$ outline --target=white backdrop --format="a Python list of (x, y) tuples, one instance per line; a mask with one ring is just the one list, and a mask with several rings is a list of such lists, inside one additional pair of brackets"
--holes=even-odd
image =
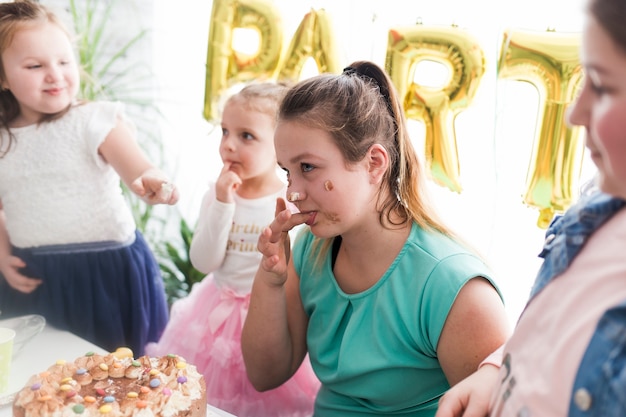
[[(549, 28), (564, 32), (580, 30), (582, 0), (481, 0), (468, 2), (463, 0), (415, 1), (408, 7), (403, 0), (307, 1), (275, 0), (283, 16), (284, 34), (289, 40), (306, 13), (312, 8), (324, 8), (333, 18), (342, 60), (346, 65), (355, 60), (369, 59), (384, 67), (388, 30), (395, 26), (414, 24), (419, 19), (425, 25), (456, 25), (469, 31), (477, 38), (486, 55), (487, 67), (473, 104), (456, 118), (456, 131), (463, 190), (459, 195), (432, 183), (431, 189), (444, 218), (456, 230), (483, 253), (494, 269), (505, 298), (508, 313), (512, 324), (521, 311), (540, 262), (537, 256), (542, 244), (544, 231), (537, 227), (538, 209), (524, 205), (522, 197), (534, 136), (538, 107), (536, 90), (530, 84), (496, 79), (496, 66), (503, 30), (513, 28), (543, 31)], [(221, 167), (217, 149), (221, 133), (219, 127), (206, 122), (202, 116), (204, 96), (206, 55), (212, 2), (198, 0), (156, 0), (154, 20), (154, 68), (159, 85), (161, 109), (166, 117), (162, 128), (176, 180), (183, 193), (179, 208), (186, 220), (195, 222), (201, 197), (208, 181), (215, 178)], [(410, 122), (418, 151), (423, 150), (423, 131), (419, 122)], [(583, 168), (583, 177), (588, 178), (594, 169), (586, 159)]]

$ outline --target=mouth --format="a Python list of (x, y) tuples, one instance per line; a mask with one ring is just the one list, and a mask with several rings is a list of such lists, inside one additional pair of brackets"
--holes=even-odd
[(317, 213), (316, 211), (302, 212), (301, 210), (300, 214), (307, 216), (305, 221), (304, 223), (309, 226), (310, 226), (314, 224)]
[(45, 89), (44, 92), (48, 94), (55, 95), (57, 95), (61, 93), (64, 89), (64, 88), (57, 87), (55, 88)]

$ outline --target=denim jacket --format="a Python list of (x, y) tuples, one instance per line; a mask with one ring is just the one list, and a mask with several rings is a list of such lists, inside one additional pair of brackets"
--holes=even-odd
[[(626, 417), (626, 299), (622, 303), (606, 311), (601, 318), (580, 363), (574, 383), (569, 408), (568, 417)], [(613, 215), (625, 205), (625, 201), (598, 192), (586, 197), (560, 217), (554, 220), (546, 232), (546, 242), (540, 256), (545, 258), (531, 293), (531, 298), (565, 270), (582, 248), (588, 237)], [(624, 247), (626, 257), (626, 241)]]

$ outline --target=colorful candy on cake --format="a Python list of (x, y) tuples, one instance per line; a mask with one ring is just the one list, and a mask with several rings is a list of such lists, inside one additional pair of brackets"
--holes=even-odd
[(105, 355), (89, 352), (71, 362), (59, 361), (43, 372), (32, 376), (16, 397), (13, 404), (13, 413), (14, 417), (151, 417), (205, 417), (207, 413), (206, 394), (206, 385), (203, 377), (194, 367), (178, 355), (169, 355), (161, 357), (151, 357), (145, 356), (135, 359), (128, 348), (120, 348), (115, 352)]

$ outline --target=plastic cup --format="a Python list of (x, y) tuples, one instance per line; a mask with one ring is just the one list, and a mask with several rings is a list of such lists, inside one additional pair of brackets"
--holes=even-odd
[(13, 344), (16, 333), (14, 329), (0, 327), (0, 393), (3, 393), (7, 391), (9, 386), (9, 378), (12, 356)]

